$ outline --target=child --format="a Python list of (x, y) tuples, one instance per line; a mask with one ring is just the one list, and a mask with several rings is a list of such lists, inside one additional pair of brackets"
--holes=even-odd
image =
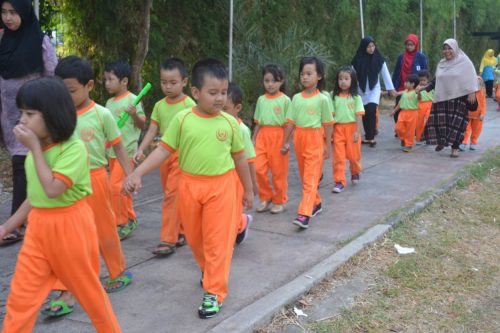
[[(256, 155), (254, 147), (252, 142), (250, 129), (245, 124), (238, 116), (242, 109), (243, 105), (243, 94), (240, 87), (235, 83), (229, 82), (226, 105), (224, 107), (224, 111), (236, 118), (242, 134), (242, 139), (244, 144), (245, 156), (247, 160), (254, 193), (256, 195), (260, 192), (257, 183), (254, 162)], [(238, 208), (238, 212), (241, 212), (241, 219), (238, 225), (237, 230), (236, 244), (238, 245), (244, 242), (248, 236), (249, 227), (253, 219), (251, 215), (242, 213), (243, 206), (242, 208), (241, 204)], [(238, 199), (237, 204), (242, 202), (243, 186), (237, 179), (238, 191)]]
[(396, 124), (396, 131), (401, 141), (401, 143), (404, 152), (411, 152), (413, 146), (416, 128), (416, 124), (418, 113), (418, 97), (415, 88), (419, 85), (419, 80), (417, 74), (411, 74), (406, 77), (404, 84), (405, 90), (402, 94), (399, 102), (391, 114), (392, 117), (399, 110), (401, 110), (399, 114), (397, 123)]
[(29, 222), (12, 281), (10, 294), (7, 300), (2, 332), (32, 332), (39, 308), (57, 279), (64, 283), (75, 296), (89, 316), (97, 332), (104, 333), (121, 331), (108, 298), (101, 285), (98, 274), (99, 268), (98, 243), (93, 212), (84, 198), (92, 193), (89, 172), (88, 155), (84, 143), (73, 135), (76, 126), (77, 118), (70, 94), (61, 80), (53, 77), (46, 77), (26, 82), (17, 94), (17, 106), (21, 112), (20, 122), (14, 129), (14, 134), (19, 141), (30, 150), (26, 160), (26, 169), (28, 184), (27, 190), (28, 196), (17, 212), (0, 227), (0, 238), (25, 222), (26, 218)]
[[(116, 122), (124, 111), (131, 115), (120, 130), (122, 137), (122, 141), (130, 161), (131, 167), (133, 163), (132, 159), (136, 152), (137, 148), (137, 143), (145, 122), (145, 114), (140, 104), (136, 107), (131, 104), (137, 96), (128, 91), (131, 74), (131, 69), (129, 64), (123, 61), (118, 60), (110, 63), (105, 66), (104, 74), (105, 80), (105, 88), (113, 97), (107, 100), (105, 107), (112, 112)], [(108, 150), (108, 158), (110, 174), (110, 185), (112, 201), (112, 207), (115, 214), (118, 234), (121, 240), (127, 238), (131, 233), (137, 229), (138, 223), (133, 206), (132, 196), (124, 196), (122, 193), (122, 184), (125, 177), (124, 172), (116, 158), (113, 149)]]
[[(271, 213), (278, 214), (284, 211), (284, 205), (287, 201), (288, 181), (287, 183), (289, 156), (288, 151), (282, 152), (280, 150), (284, 143), (284, 126), (286, 122), (286, 118), (291, 102), (289, 98), (285, 93), (285, 80), (284, 73), (280, 66), (273, 64), (269, 64), (264, 67), (263, 72), (263, 83), (265, 90), (265, 94), (259, 97), (257, 101), (254, 117), (255, 126), (253, 138), (256, 152), (255, 166), (259, 188), (260, 203), (256, 210), (258, 212), (264, 212), (270, 209)], [(268, 175), (270, 170), (272, 177), (272, 187)]]
[(323, 167), (323, 159), (328, 159), (331, 154), (331, 145), (326, 142), (327, 138), (331, 138), (333, 121), (331, 102), (327, 96), (321, 92), (325, 86), (325, 76), (324, 65), (318, 57), (305, 57), (301, 60), (299, 69), (300, 81), (303, 88), (302, 92), (295, 95), (292, 100), (290, 111), (287, 115), (287, 124), (285, 130), (285, 142), (281, 150), (284, 153), (288, 152), (290, 147), (289, 140), (294, 130), (294, 144), (302, 185), (302, 198), (298, 210), (298, 215), (292, 223), (304, 229), (309, 228), (309, 219), (322, 211), (321, 200), (318, 191), (318, 187)]
[(459, 147), (461, 151), (465, 150), (470, 136), (470, 150), (476, 150), (477, 142), (482, 130), (483, 122), (486, 111), (486, 97), (484, 91), (484, 83), (481, 77), (478, 76), (478, 81), (479, 89), (476, 93), (477, 107), (475, 111), (473, 106), (469, 108), (469, 120), (464, 136), (462, 143)]
[(358, 94), (357, 87), (358, 87), (356, 75), (352, 67), (341, 67), (334, 82), (333, 101), (333, 112), (335, 124), (333, 134), (333, 172), (334, 186), (332, 190), (333, 193), (339, 193), (343, 191), (346, 185), (345, 171), (346, 157), (350, 162), (351, 180), (353, 184), (357, 184), (360, 179), (360, 174), (362, 169), (361, 162), (361, 141), (362, 117), (364, 114), (364, 108), (361, 97)]
[[(166, 97), (155, 104), (151, 117), (149, 128), (140, 145), (134, 158), (137, 163), (143, 158), (143, 152), (157, 135), (163, 136), (172, 120), (179, 112), (185, 109), (191, 109), (196, 103), (188, 96), (184, 94), (183, 90), (186, 85), (188, 80), (186, 67), (180, 59), (174, 58), (170, 58), (165, 60), (162, 64), (160, 70), (161, 89)], [(169, 159), (165, 160), (160, 168), (160, 174), (163, 191), (162, 214), (162, 224), (160, 238), (160, 242), (152, 252), (156, 255), (168, 255), (175, 252), (176, 247), (185, 245), (185, 239), (181, 232), (181, 223), (176, 212), (175, 203), (181, 171), (178, 164), (178, 154), (174, 152)]]
[(239, 218), (236, 201), (236, 184), (235, 169), (244, 188), (243, 203), (247, 208), (251, 208), (253, 199), (252, 186), (240, 130), (235, 118), (221, 111), (226, 102), (228, 85), (227, 72), (223, 64), (213, 58), (197, 61), (193, 69), (191, 91), (198, 104), (191, 109), (184, 110), (175, 116), (161, 140), (159, 146), (127, 179), (124, 184), (125, 190), (129, 192), (137, 191), (141, 186), (141, 177), (156, 168), (175, 151), (179, 151), (179, 164), (182, 174), (179, 185), (177, 205), (187, 240), (202, 273), (201, 283), (206, 292), (203, 297), (203, 301), (198, 310), (199, 318), (210, 318), (218, 313), (227, 294), (231, 258), (236, 237), (236, 225)]
[(500, 65), (498, 65), (495, 70), (496, 82), (495, 93), (496, 99), (498, 104), (497, 111), (500, 111)]
[[(90, 174), (92, 194), (85, 199), (93, 211), (95, 218), (95, 222), (99, 243), (99, 249), (109, 273), (109, 277), (104, 286), (106, 292), (116, 292), (125, 288), (132, 281), (132, 274), (125, 271), (125, 260), (116, 229), (116, 218), (111, 206), (111, 195), (108, 175), (106, 169), (107, 164), (106, 153), (106, 145), (108, 144), (112, 146), (119, 162), (127, 175), (131, 172), (130, 164), (124, 147), (121, 142), (121, 135), (111, 112), (90, 99), (89, 94), (94, 85), (93, 72), (90, 63), (76, 56), (69, 56), (61, 60), (55, 69), (55, 75), (61, 78), (70, 92), (77, 115), (77, 125), (74, 134), (83, 141), (89, 153), (90, 161)], [(56, 301), (52, 301), (49, 308), (46, 308), (41, 312), (50, 317), (58, 317), (72, 312), (71, 304), (75, 302), (70, 294), (65, 292), (66, 286), (58, 282), (53, 289), (63, 291)]]
[[(416, 145), (420, 145), (424, 144), (422, 137), (425, 126), (429, 117), (432, 106), (432, 102), (434, 91), (432, 90), (428, 93), (425, 89), (419, 91), (418, 96), (419, 103), (418, 106), (418, 111), (416, 129)], [(430, 81), (430, 76), (429, 71), (423, 70), (418, 72), (419, 86), (422, 87), (427, 87)]]

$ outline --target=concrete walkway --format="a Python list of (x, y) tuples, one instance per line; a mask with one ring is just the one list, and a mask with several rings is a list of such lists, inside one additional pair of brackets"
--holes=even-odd
[[(249, 306), (299, 276), (339, 250), (341, 246), (424, 192), (440, 186), (464, 166), (478, 160), (487, 149), (500, 145), (500, 115), (492, 100), (488, 100), (488, 111), (478, 150), (462, 152), (459, 159), (449, 159), (449, 148), (438, 153), (434, 152), (434, 147), (420, 146), (409, 154), (402, 153), (399, 141), (393, 137), (393, 124), (390, 116), (380, 116), (380, 131), (376, 148), (363, 147), (362, 155), (364, 168), (360, 183), (354, 187), (349, 185), (342, 194), (332, 194), (331, 160), (326, 165), (320, 191), (323, 201), (323, 213), (312, 219), (308, 230), (300, 231), (292, 224), (301, 195), (300, 182), (293, 154), (290, 162), (289, 189), (290, 202), (285, 213), (278, 215), (252, 213), (254, 218), (249, 240), (235, 249), (231, 273), (229, 294), (222, 311), (217, 317), (207, 320), (198, 319), (197, 310), (203, 291), (199, 284), (200, 273), (188, 247), (181, 248), (173, 255), (167, 258), (155, 258), (150, 252), (159, 240), (161, 209), (161, 196), (158, 172), (145, 178), (143, 190), (136, 198), (136, 206), (141, 226), (133, 236), (123, 242), (128, 268), (133, 272), (135, 280), (131, 286), (121, 293), (109, 295), (124, 332), (194, 332), (220, 331), (222, 327), (238, 327), (237, 323), (228, 324), (234, 314), (252, 310)], [(89, 320), (81, 308), (77, 307), (74, 313), (62, 319), (49, 321), (39, 318), (34, 332), (94, 332)], [(0, 319), (5, 314), (5, 301), (20, 244), (0, 248)], [(8, 204), (4, 203), (0, 208), (0, 220), (4, 220), (8, 213)], [(106, 274), (104, 266), (102, 272)]]

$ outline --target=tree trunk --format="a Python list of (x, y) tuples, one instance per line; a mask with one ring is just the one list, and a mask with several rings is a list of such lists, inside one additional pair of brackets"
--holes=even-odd
[(150, 23), (150, 19), (152, 4), (152, 0), (145, 0), (142, 10), (141, 20), (139, 24), (138, 31), (138, 38), (137, 43), (134, 54), (132, 60), (132, 76), (131, 78), (133, 90), (138, 93), (141, 90), (143, 85), (142, 82), (141, 70), (148, 52), (149, 40)]

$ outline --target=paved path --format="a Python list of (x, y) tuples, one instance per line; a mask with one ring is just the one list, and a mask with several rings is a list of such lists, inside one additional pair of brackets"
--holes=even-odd
[[(354, 187), (350, 186), (342, 194), (331, 194), (332, 181), (330, 160), (325, 167), (325, 177), (320, 190), (323, 200), (324, 212), (312, 220), (308, 231), (300, 231), (292, 223), (301, 194), (295, 159), (290, 160), (289, 191), (290, 200), (286, 212), (280, 215), (256, 214), (249, 239), (235, 250), (231, 274), (229, 295), (220, 314), (215, 318), (204, 320), (198, 319), (197, 310), (203, 291), (199, 285), (200, 272), (188, 248), (184, 246), (169, 258), (154, 258), (150, 251), (158, 241), (161, 215), (159, 173), (154, 173), (146, 178), (143, 190), (136, 199), (136, 206), (141, 225), (138, 231), (130, 238), (123, 242), (128, 267), (135, 277), (133, 284), (123, 292), (109, 296), (124, 332), (205, 332), (262, 297), (293, 279), (336, 251), (342, 243), (356, 236), (420, 194), (439, 185), (464, 166), (476, 161), (489, 148), (500, 145), (500, 112), (496, 112), (494, 103), (488, 99), (488, 111), (478, 150), (462, 152), (459, 159), (449, 159), (449, 148), (437, 154), (432, 147), (422, 146), (407, 154), (401, 152), (399, 141), (393, 137), (392, 120), (388, 115), (380, 118), (380, 134), (377, 138), (378, 144), (376, 148), (363, 147), (363, 171), (360, 184)], [(63, 319), (54, 321), (38, 320), (35, 332), (94, 332), (88, 318), (78, 306), (74, 313)], [(20, 245), (0, 248), (0, 318), (3, 318), (8, 287)], [(9, 207), (5, 202), (0, 208), (0, 218), (3, 222)]]

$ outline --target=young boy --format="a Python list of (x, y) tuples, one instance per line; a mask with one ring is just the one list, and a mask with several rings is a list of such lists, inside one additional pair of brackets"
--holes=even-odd
[[(228, 88), (226, 105), (224, 107), (224, 111), (236, 118), (240, 128), (244, 145), (245, 155), (248, 165), (252, 182), (254, 194), (258, 196), (258, 187), (254, 161), (256, 156), (256, 153), (253, 144), (250, 130), (238, 116), (238, 114), (242, 111), (243, 105), (243, 94), (240, 87), (236, 83), (230, 82)], [(238, 206), (238, 212), (241, 212), (241, 220), (237, 227), (237, 231), (236, 244), (238, 245), (244, 242), (248, 236), (249, 227), (253, 220), (251, 215), (243, 213), (243, 207)], [(243, 187), (241, 183), (237, 179), (238, 191), (238, 203), (242, 201)]]
[[(131, 272), (125, 272), (125, 260), (116, 230), (115, 215), (111, 206), (111, 198), (108, 174), (105, 168), (107, 164), (106, 153), (106, 145), (108, 144), (112, 146), (119, 162), (127, 175), (131, 172), (131, 168), (126, 151), (121, 141), (121, 135), (111, 112), (90, 99), (89, 94), (94, 85), (93, 71), (89, 62), (76, 56), (69, 56), (61, 60), (55, 69), (55, 74), (63, 80), (72, 98), (77, 114), (77, 125), (74, 134), (81, 139), (85, 144), (89, 153), (90, 173), (92, 192), (86, 199), (94, 214), (99, 243), (99, 249), (107, 267), (110, 278), (106, 282), (104, 287), (107, 293), (119, 291), (126, 287), (132, 280)], [(74, 298), (70, 295), (65, 286), (58, 282), (54, 286), (54, 290), (62, 290), (61, 294), (56, 301), (52, 301), (49, 307), (41, 312), (48, 316), (56, 317), (73, 312)]]
[(484, 83), (481, 77), (478, 76), (478, 83), (479, 89), (476, 93), (477, 108), (476, 105), (469, 105), (469, 113), (468, 111), (469, 120), (464, 136), (462, 143), (459, 147), (460, 151), (465, 151), (468, 142), (470, 137), (470, 150), (476, 150), (477, 141), (482, 131), (483, 122), (486, 112), (486, 98), (484, 90)]
[[(432, 102), (434, 91), (427, 92), (426, 90), (421, 90), (419, 94), (418, 93), (419, 99), (418, 112), (416, 128), (416, 145), (421, 145), (425, 143), (422, 139), (423, 132), (432, 107)], [(430, 78), (430, 73), (426, 70), (418, 71), (419, 86), (425, 87), (429, 84)]]
[[(163, 136), (174, 117), (181, 111), (185, 109), (191, 109), (196, 103), (188, 96), (184, 94), (183, 90), (186, 85), (188, 80), (186, 67), (180, 59), (174, 58), (170, 58), (165, 60), (162, 64), (160, 70), (161, 89), (166, 97), (155, 104), (151, 117), (149, 128), (140, 145), (134, 158), (137, 163), (142, 159), (143, 153), (157, 135)], [(185, 240), (181, 230), (181, 222), (176, 212), (175, 203), (177, 194), (180, 175), (181, 174), (178, 163), (178, 156), (175, 152), (170, 158), (164, 161), (160, 168), (161, 181), (163, 190), (162, 217), (162, 224), (160, 238), (160, 242), (153, 251), (153, 254), (160, 255), (168, 255), (175, 252), (176, 247), (185, 245)]]
[(415, 134), (417, 117), (418, 115), (418, 97), (415, 89), (419, 83), (418, 75), (412, 74), (406, 77), (404, 85), (406, 90), (402, 93), (400, 101), (391, 114), (392, 117), (399, 110), (401, 110), (399, 114), (397, 123), (396, 124), (396, 132), (401, 141), (401, 145), (404, 152), (411, 152), (413, 146)]
[[(110, 110), (116, 121), (120, 118), (122, 112), (126, 112), (130, 115), (124, 125), (120, 130), (122, 137), (122, 142), (132, 166), (134, 161), (132, 159), (136, 152), (138, 140), (145, 123), (145, 115), (141, 103), (136, 107), (132, 104), (136, 96), (127, 90), (131, 75), (131, 68), (129, 64), (123, 61), (119, 60), (110, 63), (105, 66), (104, 74), (105, 80), (105, 88), (113, 97), (107, 100), (105, 107)], [(137, 229), (138, 223), (133, 206), (132, 196), (124, 196), (122, 192), (122, 185), (125, 175), (117, 159), (113, 149), (109, 149), (108, 154), (108, 158), (110, 174), (111, 201), (113, 210), (116, 216), (116, 222), (118, 234), (121, 240), (127, 238), (131, 233)]]
[(236, 120), (231, 116), (221, 111), (226, 102), (228, 83), (226, 67), (219, 61), (211, 59), (197, 61), (193, 69), (191, 93), (197, 102), (195, 107), (180, 112), (172, 121), (162, 138), (159, 147), (125, 180), (124, 189), (128, 192), (136, 192), (141, 186), (141, 177), (159, 166), (177, 150), (179, 154), (179, 164), (182, 174), (179, 185), (177, 205), (187, 240), (202, 273), (201, 283), (206, 292), (203, 297), (203, 301), (198, 310), (199, 318), (213, 317), (218, 313), (227, 294), (230, 267), (239, 215), (238, 206), (235, 199), (237, 194), (236, 171), (244, 187), (243, 204), (248, 208), (252, 208), (253, 198), (253, 191), (240, 130)]

